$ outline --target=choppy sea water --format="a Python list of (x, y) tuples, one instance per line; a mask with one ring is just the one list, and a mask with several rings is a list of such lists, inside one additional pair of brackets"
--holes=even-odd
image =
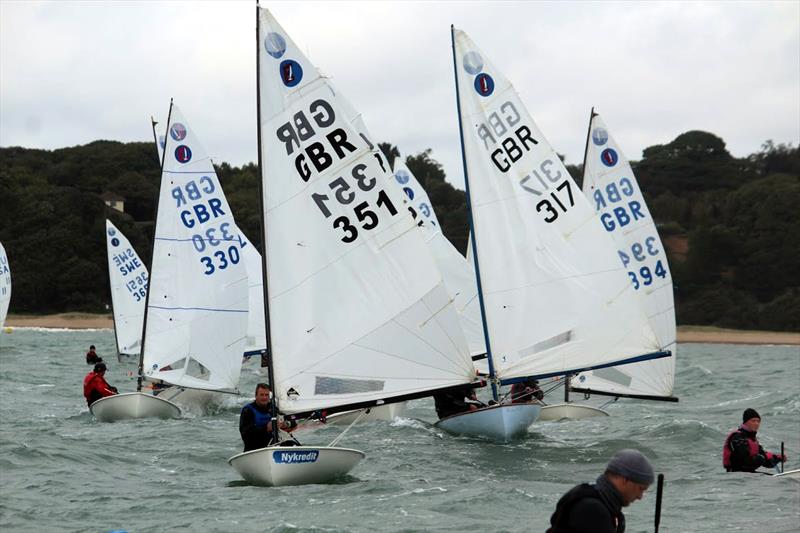
[[(122, 391), (134, 389), (135, 362), (119, 363), (112, 357), (114, 338), (111, 330), (59, 331), (17, 328), (11, 333), (0, 333), (0, 531), (126, 531), (130, 532), (193, 531), (545, 531), (557, 499), (574, 484), (595, 479), (613, 452), (624, 447), (642, 449), (666, 479), (661, 525), (663, 532), (769, 531), (800, 531), (800, 482), (763, 475), (727, 474), (721, 469), (721, 443), (747, 406), (756, 408), (763, 417), (759, 440), (768, 450), (777, 450), (785, 440), (790, 469), (800, 466), (800, 347), (680, 344), (676, 391), (680, 404), (621, 400), (606, 407), (612, 417), (580, 421), (534, 424), (526, 438), (508, 445), (451, 436), (431, 427), (436, 418), (431, 399), (412, 401), (407, 417), (393, 422), (373, 422), (353, 427), (340, 444), (365, 451), (367, 458), (337, 484), (274, 488), (248, 487), (226, 461), (241, 450), (237, 415), (259, 377), (254, 366), (243, 369), (242, 386), (245, 396), (229, 396), (210, 414), (189, 413), (181, 420), (144, 420), (102, 424), (91, 418), (82, 396), (82, 378), (90, 368), (83, 361), (89, 343), (111, 364), (106, 378)], [(629, 532), (653, 531), (655, 489), (626, 510)], [(303, 444), (327, 444), (343, 429), (334, 425), (297, 435)], [(560, 390), (545, 401), (559, 402)], [(606, 401), (598, 397), (589, 401), (596, 406)]]

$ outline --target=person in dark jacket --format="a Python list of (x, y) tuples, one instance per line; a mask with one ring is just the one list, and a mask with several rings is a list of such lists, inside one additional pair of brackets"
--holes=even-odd
[(609, 462), (603, 475), (599, 477), (594, 485), (581, 484), (568, 491), (559, 501), (551, 518), (551, 526), (546, 533), (623, 533), (625, 529), (625, 518), (621, 509), (642, 498), (654, 479), (654, 471), (648, 459), (637, 450), (625, 449), (616, 453)]
[(101, 362), (94, 365), (94, 370), (85, 376), (83, 384), (84, 392), (84, 396), (89, 406), (96, 401), (104, 397), (118, 394), (118, 390), (114, 387), (109, 385), (106, 381), (104, 377), (107, 370), (105, 363)]
[(741, 426), (726, 437), (723, 449), (723, 465), (727, 472), (755, 472), (757, 468), (761, 467), (774, 468), (778, 463), (786, 461), (786, 456), (765, 451), (758, 441), (756, 435), (760, 425), (761, 417), (754, 409), (748, 408), (743, 413)]
[(439, 420), (459, 413), (478, 409), (478, 402), (476, 394), (472, 386), (467, 384), (462, 386), (446, 390), (434, 395), (435, 407)]
[(96, 364), (104, 361), (102, 359), (96, 352), (96, 347), (93, 345), (91, 345), (89, 350), (86, 354), (86, 364)]
[[(244, 444), (244, 452), (267, 447), (275, 444), (273, 437), (273, 427), (271, 395), (270, 387), (265, 383), (257, 383), (254, 401), (244, 406), (241, 411), (240, 416), (239, 431)], [(295, 421), (279, 422), (279, 430), (291, 431), (296, 425)]]
[(540, 401), (544, 398), (544, 394), (539, 385), (538, 380), (530, 378), (528, 380), (513, 384), (511, 388), (511, 399), (512, 403), (522, 403), (531, 402), (535, 399)]

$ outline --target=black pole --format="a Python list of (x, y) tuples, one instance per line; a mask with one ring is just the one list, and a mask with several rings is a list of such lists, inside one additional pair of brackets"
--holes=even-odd
[(663, 490), (664, 482), (664, 477), (663, 473), (659, 473), (657, 480), (656, 506), (655, 513), (655, 533), (658, 533), (660, 524), (662, 503)]
[(570, 374), (565, 376), (564, 385), (565, 385), (564, 398), (565, 403), (569, 403), (569, 398), (570, 388), (571, 378)]
[[(151, 291), (150, 281), (151, 282), (154, 257), (154, 251), (156, 236), (160, 192), (163, 180), (163, 174), (164, 160), (166, 152), (166, 144), (164, 148), (164, 153), (161, 159), (161, 178), (157, 192), (155, 207), (155, 212), (153, 230), (153, 244), (151, 248), (151, 254), (148, 269), (148, 277), (147, 288), (143, 321), (142, 337), (139, 362), (137, 384), (137, 392), (141, 391), (143, 376), (143, 361), (145, 350), (145, 341), (149, 302)], [(170, 105), (167, 122), (167, 134), (169, 131), (173, 102), (170, 98)], [(158, 140), (155, 131), (156, 123), (151, 116), (154, 138), (158, 144)]]
[(486, 316), (477, 251), (477, 242), (473, 217), (465, 149), (463, 128), (460, 105), (460, 97), (456, 56), (456, 49), (454, 39), (454, 26), (451, 24), (451, 41), (453, 56), (454, 75), (457, 104), (457, 111), (465, 185), (466, 204), (469, 227), (472, 240), (472, 252), (480, 307), (489, 372), (489, 378), (492, 390), (493, 400), (498, 401), (499, 397), (495, 380), (495, 373)]
[(590, 118), (585, 145), (584, 156), (583, 161), (582, 172), (581, 189), (583, 190), (585, 186), (586, 170), (586, 162), (588, 153), (588, 149), (589, 139), (591, 136), (591, 130), (593, 118), (597, 115), (594, 113), (594, 109), (592, 106), (590, 113)]
[(784, 445), (784, 441), (782, 441), (781, 444), (781, 456), (780, 460), (781, 466), (781, 473), (785, 472), (784, 471), (784, 460), (785, 454)]
[(258, 170), (260, 198), (262, 253), (262, 278), (265, 319), (265, 332), (268, 361), (267, 369), (269, 384), (273, 391), (273, 396), (271, 404), (271, 409), (273, 436), (273, 441), (277, 444), (280, 440), (277, 414), (279, 410), (278, 397), (274, 380), (273, 350), (271, 342), (271, 335), (269, 305), (268, 277), (267, 272), (267, 242), (262, 157), (261, 105), (260, 90), (260, 50), (261, 46), (259, 33), (260, 25), (260, 7), (257, 1), (256, 10), (256, 32), (257, 52), (256, 56), (257, 66), (256, 70), (257, 122)]

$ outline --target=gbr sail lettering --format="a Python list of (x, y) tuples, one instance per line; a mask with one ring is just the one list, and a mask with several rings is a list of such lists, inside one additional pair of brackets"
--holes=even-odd
[[(531, 128), (523, 122), (523, 118), (512, 101), (506, 101), (500, 105), (498, 109), (490, 113), (486, 122), (478, 124), (477, 129), (478, 137), (483, 143), (493, 165), (501, 172), (505, 174), (540, 142), (533, 137)], [(547, 158), (537, 163), (519, 182), (522, 189), (538, 198), (535, 208), (546, 224), (554, 222), (561, 213), (566, 213), (574, 204), (571, 182), (551, 159)]]
[[(611, 181), (595, 189), (592, 194), (595, 204), (595, 209), (600, 215), (600, 219), (607, 232), (628, 231), (629, 225), (647, 218), (642, 207), (642, 202), (636, 199), (639, 195), (633, 181), (625, 176)], [(648, 235), (643, 240), (635, 242), (625, 249), (618, 251), (619, 256), (636, 290), (650, 286), (659, 278), (665, 279), (668, 273), (664, 256), (656, 236)]]
[[(342, 242), (349, 244), (357, 241), (360, 235), (379, 226), (382, 216), (395, 217), (398, 212), (386, 191), (379, 186), (381, 173), (387, 173), (387, 168), (379, 151), (374, 149), (372, 157), (363, 156), (345, 167), (331, 180), (319, 180), (313, 184), (310, 198), (323, 217), (331, 221), (331, 227)], [(332, 167), (342, 167), (338, 163), (344, 161), (358, 150), (343, 127), (337, 127), (335, 108), (327, 101), (320, 98), (312, 101), (307, 108), (294, 114), (291, 119), (277, 128), (275, 132), (277, 139), (283, 143), (287, 156), (294, 158), (294, 166), (298, 176), (304, 182), (308, 182), (314, 173), (321, 174)], [(361, 133), (362, 138), (373, 151), (374, 145)]]
[(170, 195), (175, 201), (175, 206), (182, 224), (188, 229), (194, 232), (191, 238), (194, 249), (200, 256), (199, 260), (205, 275), (212, 275), (216, 272), (227, 269), (231, 264), (238, 264), (241, 259), (240, 250), (248, 244), (238, 233), (238, 229), (227, 221), (221, 222), (217, 219), (228, 216), (223, 207), (223, 201), (218, 197), (215, 182), (210, 176), (203, 176), (196, 180), (192, 179), (181, 185), (172, 188)]

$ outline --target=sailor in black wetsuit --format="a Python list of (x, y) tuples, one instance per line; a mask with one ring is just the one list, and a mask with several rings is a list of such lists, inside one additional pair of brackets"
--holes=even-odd
[(653, 468), (645, 456), (636, 450), (628, 449), (619, 451), (609, 462), (603, 475), (599, 477), (594, 485), (586, 484), (578, 485), (562, 496), (551, 519), (551, 526), (546, 533), (623, 533), (625, 529), (625, 518), (621, 509), (641, 498), (654, 479)]
[(263, 382), (256, 385), (255, 400), (243, 407), (240, 416), (239, 430), (244, 444), (244, 452), (269, 446), (273, 441), (273, 432), (270, 395), (270, 387)]
[(449, 389), (434, 395), (435, 407), (439, 420), (459, 413), (478, 409), (477, 402), (477, 397), (474, 390), (471, 385), (467, 384), (456, 388)]

